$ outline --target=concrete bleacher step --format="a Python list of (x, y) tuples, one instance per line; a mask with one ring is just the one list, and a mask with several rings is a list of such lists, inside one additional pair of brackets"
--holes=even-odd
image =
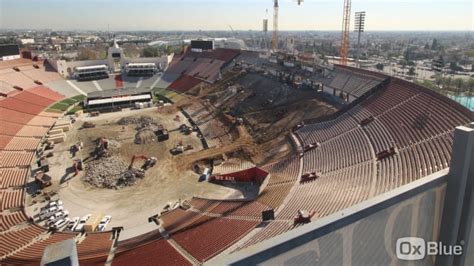
[(29, 242), (23, 246), (7, 254), (2, 257), (0, 257), (0, 261), (12, 256), (29, 247), (33, 245), (38, 242), (48, 239), (51, 235), (50, 231), (42, 234), (34, 238)]
[(284, 208), (288, 202), (292, 199), (296, 189), (296, 187), (298, 184), (303, 171), (303, 160), (304, 156), (301, 156), (300, 158), (298, 174), (297, 176), (298, 176), (294, 182), (294, 184), (281, 204), (274, 212), (276, 218), (278, 215)]
[(202, 263), (200, 262), (190, 254), (182, 247), (175, 241), (171, 238), (167, 239), (167, 240), (170, 245), (185, 258), (194, 265), (202, 265)]

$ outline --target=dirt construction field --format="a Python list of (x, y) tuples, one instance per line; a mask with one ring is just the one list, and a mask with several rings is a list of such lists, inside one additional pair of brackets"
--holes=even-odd
[[(156, 225), (148, 223), (148, 217), (157, 214), (167, 202), (198, 196), (219, 199), (230, 198), (238, 198), (243, 195), (237, 190), (205, 182), (198, 182), (199, 175), (195, 173), (189, 168), (177, 167), (184, 163), (182, 157), (190, 153), (202, 150), (202, 144), (195, 132), (189, 135), (182, 134), (179, 130), (175, 131), (182, 123), (189, 124), (181, 114), (176, 112), (166, 113), (155, 108), (151, 108), (144, 110), (125, 111), (114, 113), (102, 114), (98, 117), (87, 117), (81, 118), (74, 124), (74, 128), (68, 132), (66, 142), (56, 145), (54, 149), (54, 156), (50, 160), (50, 173), (53, 178), (53, 185), (45, 191), (57, 191), (64, 204), (64, 208), (70, 212), (70, 217), (81, 216), (91, 213), (102, 213), (106, 215), (112, 215), (112, 221), (108, 228), (115, 226), (124, 226), (124, 237), (129, 237), (156, 229)], [(106, 188), (97, 188), (83, 180), (84, 170), (76, 177), (71, 168), (64, 170), (73, 165), (73, 160), (79, 158), (86, 159), (96, 146), (95, 139), (105, 137), (115, 145), (116, 155), (129, 165), (132, 155), (141, 155), (157, 157), (157, 164), (148, 170), (144, 178), (138, 180), (136, 184), (118, 190)], [(130, 116), (139, 117), (144, 115), (150, 117), (170, 131), (169, 140), (162, 142), (155, 142), (143, 145), (134, 143), (136, 129), (134, 123), (124, 126), (116, 124), (119, 119)], [(194, 149), (186, 152), (181, 156), (174, 156), (168, 151), (181, 141), (185, 145), (192, 145)], [(68, 148), (79, 141), (83, 142), (84, 148), (73, 157)], [(85, 120), (94, 123), (97, 127), (86, 129), (79, 129)], [(135, 160), (134, 167), (139, 168), (144, 162), (140, 160)], [(180, 121), (175, 121), (176, 114), (180, 116)]]

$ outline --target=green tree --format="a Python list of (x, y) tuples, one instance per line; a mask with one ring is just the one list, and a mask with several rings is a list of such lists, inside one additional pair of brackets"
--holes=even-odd
[(384, 70), (384, 65), (381, 63), (377, 63), (375, 67), (376, 67), (377, 70), (382, 71)]
[(415, 73), (415, 68), (414, 67), (410, 67), (408, 73), (409, 76), (415, 76), (416, 72)]
[(468, 95), (470, 96), (474, 96), (473, 94), (474, 92), (474, 78), (470, 78), (467, 83), (467, 88), (469, 92)]
[(464, 91), (463, 90), (464, 84), (464, 80), (461, 78), (456, 78), (454, 81), (454, 83), (458, 92)]
[(451, 87), (452, 82), (452, 78), (450, 77), (448, 77), (444, 79), (444, 86), (446, 89), (450, 89)]

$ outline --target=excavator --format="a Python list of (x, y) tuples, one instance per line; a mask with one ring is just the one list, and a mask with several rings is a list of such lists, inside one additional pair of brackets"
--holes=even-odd
[(108, 146), (109, 142), (107, 138), (103, 137), (102, 137), (97, 140), (97, 146), (94, 152), (95, 157), (98, 158), (105, 156), (107, 156), (108, 150)]
[(133, 167), (134, 161), (138, 159), (142, 159), (145, 161), (141, 168), (142, 170), (146, 170), (152, 167), (156, 164), (157, 160), (157, 158), (155, 157), (150, 157), (143, 155), (133, 155), (131, 161), (130, 166), (129, 164), (129, 169), (132, 169)]

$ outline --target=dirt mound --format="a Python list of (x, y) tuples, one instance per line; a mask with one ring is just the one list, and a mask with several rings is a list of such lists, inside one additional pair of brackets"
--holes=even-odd
[(157, 139), (153, 129), (149, 127), (148, 127), (138, 131), (135, 136), (135, 143), (138, 144), (148, 144), (156, 141)]
[(142, 170), (133, 168), (129, 170), (128, 167), (129, 165), (121, 159), (115, 156), (111, 156), (92, 161), (86, 165), (86, 170), (84, 175), (83, 180), (93, 186), (100, 188), (117, 189), (121, 189), (127, 186), (131, 186), (135, 184), (138, 179), (144, 178), (144, 171)]

